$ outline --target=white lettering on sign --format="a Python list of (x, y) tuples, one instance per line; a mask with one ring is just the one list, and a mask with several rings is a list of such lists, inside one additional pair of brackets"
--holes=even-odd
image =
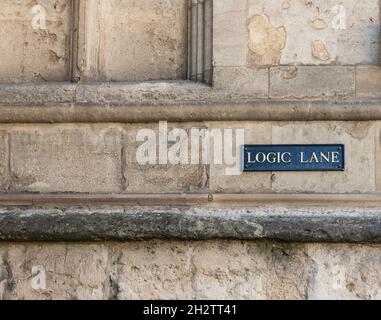
[(266, 154), (262, 152), (257, 153), (253, 159), (253, 157), (251, 152), (249, 152), (248, 155), (248, 163), (264, 163), (266, 162), (271, 164), (280, 163), (285, 163), (283, 164), (291, 163), (291, 153), (287, 152), (271, 152)]
[(313, 152), (311, 156), (307, 158), (304, 152), (301, 152), (300, 157), (300, 162), (304, 164), (313, 163), (339, 163), (339, 152), (329, 152), (323, 153), (325, 152), (320, 152), (320, 154)]

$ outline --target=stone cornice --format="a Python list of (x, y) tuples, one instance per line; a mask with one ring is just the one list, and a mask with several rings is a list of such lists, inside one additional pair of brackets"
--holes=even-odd
[(350, 194), (337, 195), (321, 194), (302, 195), (280, 194), (191, 194), (95, 195), (57, 194), (2, 194), (0, 198), (0, 241), (115, 241), (165, 239), (196, 240), (221, 239), (252, 240), (274, 240), (296, 242), (358, 242), (381, 243), (381, 195), (375, 194), (360, 195)]
[(232, 93), (217, 91), (207, 86), (184, 81), (171, 83), (113, 84), (95, 84), (91, 85), (66, 83), (31, 85), (0, 85), (0, 123), (71, 123), (82, 122), (86, 123), (107, 122), (136, 123), (165, 121), (179, 122), (202, 121), (355, 121), (364, 121), (381, 120), (381, 101), (377, 100), (368, 101), (362, 100), (321, 101), (305, 100), (275, 100), (269, 99), (255, 100), (251, 97), (236, 96)]
[(120, 207), (104, 208), (79, 207), (62, 209), (50, 208), (5, 208), (0, 210), (0, 241), (118, 241), (159, 239), (172, 240), (202, 240), (223, 239), (246, 240), (269, 240), (295, 242), (336, 242), (359, 243), (381, 243), (381, 210), (373, 208), (352, 209), (336, 208), (266, 208), (262, 207), (254, 208), (220, 208), (132, 207), (124, 208)]

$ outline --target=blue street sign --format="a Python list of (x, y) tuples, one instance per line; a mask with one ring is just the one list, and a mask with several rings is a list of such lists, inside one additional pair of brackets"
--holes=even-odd
[(244, 158), (243, 170), (246, 172), (259, 171), (345, 171), (345, 147), (341, 144), (334, 145), (328, 144), (324, 145), (245, 145), (243, 154)]

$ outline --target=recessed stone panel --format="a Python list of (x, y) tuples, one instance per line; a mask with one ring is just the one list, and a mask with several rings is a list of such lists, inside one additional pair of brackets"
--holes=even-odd
[[(191, 164), (191, 143), (190, 128), (202, 129), (205, 127), (201, 124), (180, 124), (172, 123), (167, 125), (168, 133), (175, 129), (185, 130), (187, 136), (188, 156), (186, 157), (188, 164), (183, 163), (173, 164), (170, 159), (165, 163), (160, 163), (160, 155), (166, 154), (168, 155), (175, 142), (167, 142), (167, 146), (162, 153), (159, 149), (159, 124), (148, 124), (143, 127), (138, 125), (132, 125), (127, 127), (123, 143), (124, 147), (123, 156), (124, 192), (131, 193), (170, 193), (193, 192), (201, 192), (207, 188), (209, 183), (209, 170), (208, 165), (204, 165), (201, 160), (196, 164)], [(137, 157), (138, 149), (147, 141), (137, 141), (137, 136), (140, 130), (148, 130), (155, 134), (156, 144), (156, 155), (154, 164), (139, 164)], [(168, 139), (168, 135), (163, 137)]]
[[(0, 36), (1, 40), (0, 53), (0, 82), (21, 82), (44, 81), (61, 81), (69, 79), (69, 57), (71, 9), (71, 0), (62, 0), (52, 1), (48, 0), (34, 1), (20, 0), (22, 1), (3, 0), (1, 4), (0, 13)], [(45, 22), (41, 21), (46, 18)]]
[(111, 0), (102, 2), (102, 20), (100, 28), (102, 45), (101, 44), (102, 77), (107, 80), (118, 81), (168, 80), (185, 79), (187, 70), (187, 22), (188, 8), (186, 0), (146, 0), (142, 1), (126, 0)]
[(121, 188), (121, 131), (117, 128), (81, 126), (72, 127), (58, 126), (48, 127), (44, 126), (39, 128), (34, 127), (24, 128), (17, 128), (10, 133), (11, 152), (10, 157), (12, 182), (10, 190), (18, 192), (81, 192), (108, 193), (119, 192)]

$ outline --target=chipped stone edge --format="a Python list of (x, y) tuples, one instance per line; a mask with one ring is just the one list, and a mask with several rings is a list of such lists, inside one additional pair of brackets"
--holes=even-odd
[(270, 240), (290, 242), (370, 243), (381, 243), (381, 208), (273, 208), (167, 208), (163, 207), (157, 208), (148, 207), (90, 208), (81, 207), (61, 209), (39, 208), (22, 209), (18, 208), (6, 208), (0, 209), (0, 241), (11, 242), (36, 241), (56, 241), (79, 242), (147, 240), (159, 239), (166, 240), (182, 240), (186, 241), (223, 239), (236, 240)]

